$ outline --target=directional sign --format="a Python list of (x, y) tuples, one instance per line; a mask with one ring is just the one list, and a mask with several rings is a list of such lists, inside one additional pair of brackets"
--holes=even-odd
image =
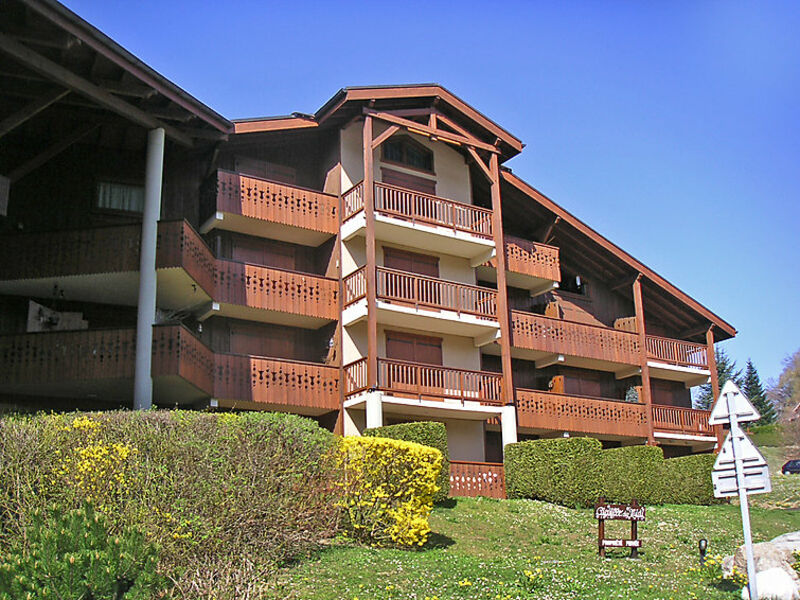
[(755, 421), (760, 419), (760, 414), (750, 402), (741, 392), (738, 387), (732, 380), (728, 380), (724, 385), (721, 391), (720, 396), (713, 407), (709, 417), (709, 425), (729, 424), (731, 420), (730, 416), (728, 397), (731, 396), (731, 403), (733, 404), (737, 422)]
[(730, 430), (716, 460), (712, 474), (712, 481), (715, 497), (738, 496), (740, 501), (747, 567), (749, 598), (758, 598), (755, 564), (749, 518), (748, 493), (764, 493), (772, 490), (766, 461), (741, 428), (738, 422), (759, 420), (760, 416), (758, 412), (730, 379), (725, 384), (710, 414), (709, 423), (713, 425), (729, 424)]

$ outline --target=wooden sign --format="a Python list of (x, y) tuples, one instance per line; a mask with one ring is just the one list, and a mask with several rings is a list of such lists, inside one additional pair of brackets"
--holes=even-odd
[[(595, 507), (595, 517), (598, 521), (598, 549), (600, 557), (605, 557), (605, 548), (631, 548), (631, 558), (637, 558), (639, 549), (642, 541), (638, 539), (638, 522), (645, 520), (646, 514), (645, 507), (639, 505), (635, 499), (629, 504), (606, 504), (604, 498), (600, 498)], [(631, 522), (631, 539), (610, 539), (605, 537), (605, 524), (606, 520), (623, 520)]]

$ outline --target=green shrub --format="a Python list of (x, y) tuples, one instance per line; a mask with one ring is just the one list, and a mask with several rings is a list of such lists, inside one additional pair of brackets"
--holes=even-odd
[[(636, 445), (606, 449), (600, 452), (602, 480), (601, 489), (606, 501), (628, 503), (634, 498), (641, 504), (661, 504), (664, 493), (664, 487), (660, 473), (664, 458), (662, 448), (655, 446)], [(680, 486), (673, 481), (672, 486)]]
[(719, 501), (714, 496), (711, 475), (716, 456), (712, 454), (699, 454), (668, 459), (663, 462), (661, 479), (664, 490), (662, 497), (663, 503), (708, 505)]
[(556, 438), (521, 442), (505, 446), (505, 475), (508, 496), (512, 498), (532, 498), (574, 507), (592, 506), (600, 495), (600, 463), (599, 456), (602, 446), (598, 440), (590, 438)]
[(269, 413), (218, 414), (183, 411), (116, 412), (0, 418), (0, 546), (23, 537), (35, 511), (56, 503), (61, 509), (79, 508), (89, 497), (106, 518), (111, 534), (118, 535), (127, 524), (133, 524), (161, 549), (161, 570), (180, 579), (180, 575), (202, 563), (212, 581), (216, 570), (247, 561), (256, 565), (274, 565), (311, 551), (320, 540), (334, 534), (340, 512), (335, 503), (332, 481), (336, 476), (329, 457), (335, 438), (311, 420), (289, 414)]
[(780, 425), (776, 424), (759, 425), (753, 426), (748, 428), (748, 433), (754, 443), (758, 446), (783, 446), (785, 443), (785, 438), (783, 430)]
[(710, 504), (715, 502), (710, 476), (716, 456), (709, 454), (695, 455), (664, 460), (662, 448), (651, 446), (628, 446), (603, 450), (600, 441), (590, 438), (559, 438), (523, 442), (506, 446), (505, 459), (506, 486), (509, 497), (533, 498), (575, 507), (591, 507), (602, 495), (607, 501), (628, 503), (635, 498), (640, 504)]
[(428, 520), (433, 504), (433, 497), (437, 489), (436, 478), (441, 469), (442, 454), (439, 450), (412, 442), (374, 437), (345, 437), (340, 440), (336, 457), (343, 476), (337, 484), (344, 494), (339, 503), (346, 511), (350, 528), (357, 539), (379, 545), (420, 546), (424, 544), (430, 531)]
[(103, 515), (95, 511), (89, 502), (82, 507), (63, 513), (57, 509), (37, 510), (32, 515), (24, 538), (18, 538), (7, 548), (0, 551), (0, 600), (11, 600), (19, 598), (91, 598), (95, 600), (148, 600), (166, 587), (166, 579), (156, 573), (158, 558), (156, 549), (145, 541), (143, 534), (127, 527), (115, 535), (110, 535)]
[(441, 470), (437, 478), (437, 484), (439, 488), (434, 497), (434, 502), (441, 502), (448, 498), (450, 486), (448, 442), (445, 424), (438, 422), (413, 422), (386, 426), (372, 429), (365, 430), (363, 435), (401, 440), (413, 442), (437, 449), (441, 452), (443, 457)]

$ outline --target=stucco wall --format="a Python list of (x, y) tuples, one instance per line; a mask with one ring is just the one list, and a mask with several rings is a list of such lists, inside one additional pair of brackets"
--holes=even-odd
[(460, 420), (445, 420), (448, 439), (448, 451), (452, 460), (474, 461), (481, 462), (485, 460), (485, 449), (484, 422), (480, 421)]
[[(462, 155), (443, 142), (431, 142), (427, 137), (411, 134), (407, 134), (416, 141), (432, 150), (434, 154), (434, 167), (436, 183), (436, 195), (465, 203), (472, 203), (469, 168)], [(340, 138), (341, 150), (341, 190), (346, 191), (363, 179), (363, 152), (362, 148), (363, 130), (363, 122), (359, 121), (351, 124), (342, 130)], [(381, 151), (380, 147), (373, 151), (374, 176), (376, 181), (381, 181), (381, 166), (411, 174), (416, 176), (434, 178), (418, 171), (393, 164), (386, 164), (381, 161)], [(384, 122), (373, 120), (373, 135), (376, 137), (388, 127)]]

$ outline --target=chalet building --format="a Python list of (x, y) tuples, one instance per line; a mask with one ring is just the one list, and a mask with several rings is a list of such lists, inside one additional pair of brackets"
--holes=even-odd
[(714, 380), (714, 342), (735, 336), (735, 328), (538, 191), (503, 164), (524, 150), (520, 139), (444, 88), (436, 84), (343, 88), (315, 113), (230, 121), (208, 108), (54, 0), (8, 0), (0, 5), (0, 405), (12, 410), (166, 406), (291, 412), (309, 416), (342, 434), (359, 434), (364, 428), (426, 418), (447, 424), (451, 457), (473, 472), (502, 459), (502, 446), (521, 439), (590, 435), (608, 445), (659, 444), (669, 456), (711, 450), (717, 439), (705, 411), (691, 409), (690, 388)]

